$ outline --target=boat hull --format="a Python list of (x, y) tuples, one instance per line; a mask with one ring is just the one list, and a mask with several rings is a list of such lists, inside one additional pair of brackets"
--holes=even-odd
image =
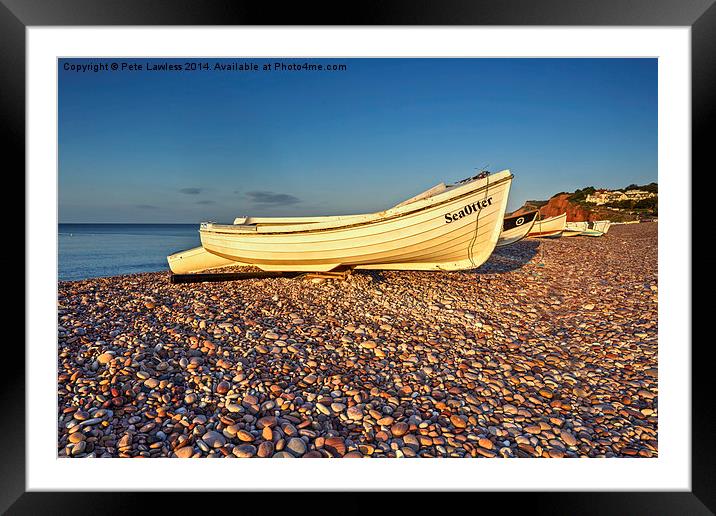
[(268, 271), (328, 271), (338, 268), (411, 270), (458, 270), (478, 267), (485, 262), (494, 249), (500, 234), (512, 177), (510, 171), (504, 171), (482, 179), (478, 179), (428, 198), (397, 206), (383, 212), (361, 216), (337, 217), (322, 222), (287, 225), (277, 224), (250, 228), (245, 225), (230, 226), (207, 224), (200, 231), (202, 245), (206, 251), (221, 257), (253, 265)]
[(604, 220), (600, 221), (594, 221), (591, 229), (598, 231), (604, 234), (607, 234), (612, 223), (608, 220)]
[(529, 237), (536, 238), (560, 238), (563, 232), (562, 230), (555, 230), (557, 231), (534, 232), (528, 234)]
[(232, 265), (246, 265), (208, 252), (202, 246), (173, 254), (167, 257), (167, 260), (171, 271), (176, 274), (189, 274), (199, 272), (210, 269)]
[(580, 221), (576, 222), (572, 221), (574, 222), (566, 222), (566, 230), (578, 231), (580, 232), (589, 229), (589, 222), (585, 221)]
[(594, 237), (599, 237), (603, 235), (605, 233), (591, 229), (589, 229), (584, 231), (580, 234), (583, 236)]
[(532, 229), (539, 213), (538, 211), (534, 211), (515, 216), (505, 217), (501, 234), (495, 247), (501, 247), (511, 245), (521, 240), (527, 236)]
[(552, 238), (560, 237), (565, 230), (566, 226), (566, 213), (553, 217), (541, 220), (537, 220), (534, 224), (532, 231), (527, 235), (531, 237), (554, 237)]

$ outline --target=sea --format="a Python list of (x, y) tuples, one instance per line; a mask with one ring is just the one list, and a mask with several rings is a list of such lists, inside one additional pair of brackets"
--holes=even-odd
[(168, 255), (200, 245), (199, 224), (58, 224), (58, 277), (60, 281), (77, 280), (145, 272), (168, 271), (168, 266), (166, 259)]

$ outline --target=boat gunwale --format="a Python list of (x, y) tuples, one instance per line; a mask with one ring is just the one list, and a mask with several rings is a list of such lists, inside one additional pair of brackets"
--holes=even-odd
[[(561, 218), (565, 218), (566, 219), (567, 213), (567, 212), (562, 213), (562, 214), (547, 218), (538, 220), (537, 223), (542, 223), (551, 222), (557, 220)], [(565, 221), (566, 224), (566, 220)]]
[(504, 225), (506, 221), (514, 219), (519, 219), (520, 217), (524, 217), (532, 215), (532, 219), (529, 220), (533, 225), (537, 220), (539, 214), (539, 210), (533, 210), (517, 215), (512, 215), (503, 218), (503, 232), (510, 231), (523, 227), (521, 226), (516, 226), (511, 228), (507, 230), (504, 230)]

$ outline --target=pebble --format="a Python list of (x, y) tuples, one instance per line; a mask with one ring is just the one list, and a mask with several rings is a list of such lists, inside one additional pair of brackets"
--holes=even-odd
[(103, 353), (97, 357), (97, 362), (100, 364), (104, 365), (110, 362), (114, 357), (112, 354), (108, 353)]
[(364, 416), (362, 407), (358, 406), (352, 406), (347, 409), (346, 414), (349, 419), (356, 421), (362, 420)]
[(90, 416), (88, 412), (82, 410), (78, 410), (74, 412), (73, 418), (79, 421), (83, 421), (89, 418)]
[(574, 435), (566, 430), (562, 430), (560, 433), (560, 436), (563, 442), (569, 446), (576, 446), (578, 442)]
[(232, 452), (236, 457), (245, 458), (254, 457), (257, 453), (257, 448), (252, 445), (240, 445), (233, 448)]
[(254, 441), (254, 437), (252, 434), (245, 430), (240, 430), (236, 433), (236, 437), (240, 440), (244, 442), (252, 442)]
[(160, 384), (159, 380), (158, 380), (154, 378), (150, 378), (146, 380), (145, 380), (144, 384), (147, 388), (152, 389), (156, 388)]
[(332, 456), (336, 457), (342, 457), (346, 452), (346, 448), (345, 443), (343, 439), (338, 437), (332, 437), (325, 439), (324, 448), (330, 452)]
[(84, 439), (74, 444), (71, 450), (71, 455), (73, 456), (77, 456), (83, 453), (87, 447), (87, 443)]
[(479, 446), (485, 449), (491, 450), (495, 447), (492, 441), (486, 438), (480, 438), (478, 441)]
[(266, 416), (261, 418), (257, 421), (257, 427), (260, 428), (268, 427), (271, 428), (277, 425), (277, 418), (274, 416)]
[(219, 448), (224, 446), (226, 442), (225, 437), (221, 434), (215, 431), (208, 431), (202, 436), (202, 440), (210, 447), (215, 448)]
[(237, 413), (242, 412), (242, 408), (241, 405), (234, 403), (227, 403), (226, 405), (226, 409), (231, 413)]
[(465, 417), (464, 416), (452, 415), (450, 418), (452, 425), (456, 428), (462, 429), (467, 427), (467, 422)]
[(217, 386), (215, 391), (219, 394), (226, 394), (229, 390), (231, 386), (230, 386), (229, 382), (225, 381), (221, 381)]
[(404, 422), (398, 422), (393, 424), (390, 429), (392, 434), (397, 437), (405, 435), (409, 430), (409, 425)]
[(193, 456), (194, 452), (193, 448), (190, 446), (185, 446), (187, 447), (183, 447), (176, 450), (175, 451), (176, 456), (180, 458), (189, 458)]
[(289, 440), (286, 446), (287, 450), (297, 457), (299, 457), (305, 454), (307, 450), (306, 445), (302, 439), (293, 437)]
[(69, 435), (68, 440), (71, 443), (78, 443), (78, 442), (86, 439), (86, 436), (82, 433), (80, 432), (76, 432)]
[(272, 441), (267, 440), (260, 443), (257, 450), (257, 456), (262, 458), (271, 457), (274, 451), (275, 446)]

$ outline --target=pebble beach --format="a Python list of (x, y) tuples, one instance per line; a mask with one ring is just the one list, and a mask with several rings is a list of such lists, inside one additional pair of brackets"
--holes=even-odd
[(358, 271), (344, 279), (304, 278), (269, 278), (217, 283), (170, 284), (168, 271), (58, 283), (58, 457), (224, 457), (228, 458), (417, 457), (507, 458), (512, 457), (658, 457), (657, 222), (612, 226), (607, 236), (525, 240), (499, 249), (477, 270), (454, 272)]

